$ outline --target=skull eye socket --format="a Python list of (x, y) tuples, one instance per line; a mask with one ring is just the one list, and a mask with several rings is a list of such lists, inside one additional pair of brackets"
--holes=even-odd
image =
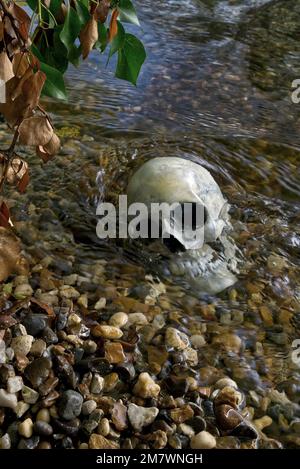
[(206, 207), (196, 202), (184, 202), (179, 204), (177, 208), (172, 211), (172, 217), (173, 223), (180, 227), (181, 225), (182, 230), (186, 227), (194, 231), (204, 226), (208, 219), (208, 215)]

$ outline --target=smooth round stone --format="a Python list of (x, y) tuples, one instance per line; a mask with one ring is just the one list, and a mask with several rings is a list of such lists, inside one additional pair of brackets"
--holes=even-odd
[(190, 447), (193, 449), (211, 449), (215, 448), (216, 444), (216, 439), (213, 435), (206, 431), (201, 431), (192, 437), (190, 443)]
[(99, 424), (97, 433), (105, 437), (110, 433), (110, 424), (108, 419), (106, 418), (102, 418)]
[(83, 415), (90, 415), (97, 407), (97, 403), (93, 400), (87, 400), (89, 401), (85, 401), (82, 406), (82, 410), (81, 411)]
[(60, 288), (60, 295), (62, 298), (69, 299), (76, 299), (80, 297), (80, 293), (73, 287), (68, 285), (65, 285)]
[(196, 335), (192, 335), (190, 338), (191, 343), (194, 348), (199, 349), (206, 345), (206, 341), (204, 337), (203, 336), (199, 334), (194, 334)]
[(40, 421), (36, 421), (34, 425), (34, 432), (39, 435), (42, 436), (50, 436), (53, 434), (53, 430), (52, 426), (48, 423), (44, 421), (38, 420)]
[(256, 428), (257, 429), (261, 431), (265, 428), (271, 425), (273, 422), (272, 418), (267, 415), (266, 415), (262, 417), (253, 421), (253, 423)]
[(82, 395), (77, 392), (72, 390), (69, 390), (64, 392), (58, 402), (58, 414), (66, 420), (71, 420), (80, 415), (83, 403), (83, 399)]
[(132, 313), (128, 315), (128, 321), (127, 325), (128, 327), (133, 326), (142, 326), (147, 324), (148, 322), (147, 318), (143, 313), (135, 312), (137, 313)]
[(230, 333), (225, 333), (214, 337), (212, 342), (213, 344), (221, 346), (223, 348), (228, 352), (239, 353), (242, 347), (242, 341), (240, 337), (236, 334)]
[(118, 327), (106, 325), (97, 325), (93, 327), (91, 331), (93, 336), (98, 337), (103, 337), (107, 339), (118, 339), (122, 337), (123, 333)]
[(16, 408), (17, 404), (17, 397), (16, 395), (12, 393), (8, 393), (6, 390), (2, 389), (0, 389), (0, 408), (3, 407), (14, 409)]
[(42, 332), (46, 327), (48, 323), (48, 317), (44, 315), (40, 314), (30, 314), (26, 315), (22, 322), (25, 327), (26, 327), (27, 333), (35, 337), (36, 336)]
[(0, 439), (0, 449), (10, 449), (11, 447), (11, 441), (10, 437), (8, 433), (5, 433)]
[(22, 336), (14, 337), (11, 342), (10, 347), (14, 350), (15, 354), (25, 355), (25, 356), (29, 353), (34, 339), (33, 336), (29, 335), (24, 335)]
[(238, 387), (236, 382), (230, 378), (229, 377), (225, 377), (220, 379), (215, 383), (215, 388), (217, 389), (221, 389), (227, 386), (237, 389)]
[(23, 381), (22, 377), (18, 376), (14, 376), (16, 377), (12, 377), (8, 378), (7, 383), (7, 391), (10, 393), (16, 393), (20, 391), (22, 389), (23, 385)]
[(220, 427), (224, 430), (231, 430), (233, 429), (240, 424), (243, 420), (242, 416), (233, 408), (231, 406), (224, 404), (225, 405), (220, 405), (216, 407), (215, 412), (217, 421)]
[(155, 407), (151, 407), (147, 408), (140, 406), (136, 405), (132, 403), (128, 407), (128, 417), (131, 424), (134, 429), (139, 432), (141, 431), (143, 427), (150, 425), (155, 419), (159, 412), (159, 409)]
[(20, 423), (18, 427), (18, 431), (20, 435), (26, 438), (30, 438), (32, 436), (33, 432), (33, 423), (31, 419), (29, 418), (27, 418), (27, 419)]
[(182, 332), (174, 328), (170, 327), (166, 330), (165, 342), (168, 347), (174, 348), (177, 350), (183, 350), (187, 348), (190, 344), (190, 342), (188, 336)]
[(37, 447), (37, 449), (51, 449), (52, 447), (50, 443), (46, 441), (43, 441), (39, 443)]
[(47, 358), (43, 357), (35, 359), (32, 363), (31, 363), (27, 366), (24, 372), (26, 377), (31, 383), (34, 388), (36, 388), (42, 384), (48, 377), (52, 366), (52, 362)]
[(148, 373), (144, 372), (139, 375), (139, 376), (138, 380), (135, 385), (133, 389), (133, 393), (138, 396), (144, 398), (155, 398), (159, 395), (160, 391), (160, 386), (157, 384), (155, 382)]
[(98, 374), (95, 374), (93, 377), (90, 388), (92, 394), (100, 394), (102, 391), (104, 387), (104, 378)]
[(36, 416), (36, 421), (40, 421), (48, 423), (50, 422), (50, 418), (51, 419), (49, 410), (45, 408), (46, 409), (40, 409)]
[(115, 327), (121, 328), (125, 326), (128, 321), (128, 316), (126, 313), (122, 312), (118, 312), (114, 314), (110, 317), (109, 324)]
[(28, 284), (22, 284), (20, 285), (19, 285), (15, 288), (14, 293), (15, 298), (20, 299), (26, 298), (27, 297), (32, 296), (33, 292), (33, 291), (32, 287)]

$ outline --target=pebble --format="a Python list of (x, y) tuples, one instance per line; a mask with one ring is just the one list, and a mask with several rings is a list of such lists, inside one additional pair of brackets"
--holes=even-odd
[(52, 365), (51, 361), (47, 358), (43, 357), (36, 359), (27, 366), (24, 372), (24, 373), (27, 378), (31, 383), (34, 388), (36, 388), (39, 386), (48, 378)]
[(241, 423), (243, 422), (243, 418), (235, 409), (228, 405), (224, 404), (223, 404), (216, 407), (215, 412), (217, 422), (221, 429), (226, 430), (232, 430), (236, 427)]
[(53, 430), (52, 426), (48, 423), (44, 421), (40, 420), (36, 421), (33, 428), (35, 433), (41, 436), (50, 436), (53, 434)]
[(105, 308), (106, 304), (106, 298), (103, 297), (101, 298), (96, 302), (94, 306), (95, 310), (99, 311), (100, 310), (104, 308)]
[(103, 436), (98, 434), (93, 434), (90, 436), (89, 443), (89, 448), (92, 449), (119, 449), (119, 444), (113, 441), (107, 439)]
[(27, 333), (35, 337), (39, 334), (47, 327), (48, 323), (48, 317), (44, 315), (40, 314), (30, 314), (26, 315), (22, 322), (23, 322), (24, 326), (26, 327)]
[(31, 419), (29, 418), (27, 418), (27, 419), (20, 423), (18, 427), (18, 431), (20, 435), (26, 438), (30, 438), (32, 436), (33, 432), (33, 423)]
[(223, 387), (229, 386), (229, 387), (237, 389), (238, 387), (236, 382), (230, 378), (229, 377), (225, 377), (218, 380), (215, 384), (215, 388), (220, 389), (225, 388)]
[(72, 390), (69, 390), (64, 392), (58, 401), (58, 413), (63, 419), (67, 420), (71, 420), (80, 415), (83, 403), (83, 399), (82, 395), (77, 392)]
[(194, 335), (193, 334), (190, 338), (190, 341), (193, 347), (197, 349), (199, 349), (206, 345), (206, 341), (204, 337), (202, 335), (198, 334)]
[(170, 327), (166, 330), (165, 342), (168, 347), (170, 347), (174, 348), (178, 350), (183, 350), (189, 346), (190, 342), (188, 336), (182, 332), (177, 330), (177, 329)]
[(87, 400), (82, 404), (82, 408), (81, 411), (83, 415), (90, 415), (97, 407), (97, 403), (93, 400)]
[(49, 423), (51, 419), (49, 410), (45, 408), (46, 409), (40, 409), (36, 416), (36, 421), (42, 421), (48, 423)]
[(84, 294), (80, 295), (80, 296), (77, 301), (77, 304), (87, 309), (88, 307), (88, 298), (87, 294)]
[(35, 404), (37, 401), (39, 397), (39, 393), (33, 389), (29, 387), (24, 385), (22, 388), (22, 396), (25, 403), (30, 404)]
[(44, 353), (46, 349), (47, 346), (45, 341), (41, 339), (38, 339), (34, 341), (30, 350), (30, 354), (35, 357), (37, 358), (41, 357)]
[(67, 299), (76, 299), (80, 297), (80, 293), (73, 287), (68, 285), (64, 285), (60, 288), (59, 292), (61, 297)]
[(106, 418), (104, 418), (100, 421), (97, 432), (101, 435), (105, 437), (110, 433), (110, 424), (108, 419)]
[(261, 431), (265, 428), (271, 425), (273, 422), (272, 418), (267, 415), (266, 415), (262, 417), (253, 421), (253, 423), (257, 429)]
[(8, 433), (6, 433), (1, 437), (0, 438), (0, 449), (10, 449), (11, 447), (11, 441), (10, 437)]
[(178, 424), (182, 423), (190, 419), (194, 416), (194, 412), (192, 408), (188, 405), (181, 406), (183, 407), (172, 409), (170, 412), (170, 416), (173, 421)]
[(214, 400), (214, 404), (217, 405), (223, 404), (227, 404), (235, 408), (235, 409), (239, 408), (242, 404), (244, 400), (244, 397), (242, 393), (241, 393), (236, 389), (229, 386), (225, 386), (218, 392)]
[(28, 410), (30, 407), (31, 406), (23, 401), (18, 401), (16, 408), (14, 409), (15, 415), (16, 413), (17, 418), (21, 418)]
[(123, 336), (123, 332), (118, 327), (106, 325), (97, 325), (93, 327), (92, 326), (91, 332), (93, 336), (98, 337), (103, 337), (107, 339), (118, 339), (122, 337)]
[(149, 397), (155, 398), (159, 395), (160, 391), (160, 386), (157, 384), (155, 382), (147, 372), (142, 372), (139, 376), (137, 381), (133, 389), (133, 393), (138, 396), (144, 398), (151, 398)]
[(109, 323), (110, 325), (121, 329), (123, 327), (127, 324), (128, 320), (128, 316), (126, 313), (122, 312), (118, 312), (114, 314), (113, 314), (109, 320)]
[(137, 312), (136, 313), (132, 313), (128, 315), (128, 320), (127, 327), (134, 326), (139, 328), (142, 326), (146, 325), (148, 322), (147, 318), (143, 313)]
[(6, 348), (5, 343), (1, 338), (0, 341), (0, 364), (5, 364), (6, 362)]
[(22, 336), (14, 337), (11, 342), (11, 348), (14, 350), (15, 354), (25, 355), (25, 356), (29, 353), (34, 339), (33, 336), (29, 335), (24, 335)]
[(20, 391), (22, 389), (23, 385), (23, 381), (22, 377), (18, 376), (14, 376), (16, 377), (9, 377), (7, 381), (7, 389), (8, 393), (16, 393)]
[(99, 375), (100, 374), (95, 374), (92, 379), (91, 385), (90, 387), (91, 393), (95, 394), (99, 394), (103, 391), (104, 385), (104, 378)]
[(128, 417), (131, 424), (136, 431), (139, 432), (146, 426), (150, 425), (155, 419), (159, 413), (159, 409), (155, 407), (151, 407), (147, 408), (130, 403), (128, 407)]
[(14, 409), (16, 408), (17, 404), (17, 397), (15, 394), (7, 392), (6, 390), (2, 389), (0, 389), (0, 408), (3, 407)]
[(216, 443), (216, 438), (210, 433), (206, 431), (201, 431), (192, 437), (190, 443), (190, 447), (193, 449), (212, 449), (216, 447), (217, 441)]
[(105, 357), (108, 361), (109, 363), (114, 364), (122, 363), (122, 362), (126, 361), (126, 357), (123, 351), (123, 348), (121, 343), (115, 342), (107, 342), (105, 345)]
[(16, 286), (16, 288), (14, 290), (14, 294), (15, 298), (20, 300), (32, 296), (33, 292), (33, 291), (32, 287), (28, 284), (23, 284)]
[(218, 345), (219, 345), (223, 348), (228, 352), (232, 352), (238, 354), (240, 351), (242, 346), (242, 342), (241, 338), (237, 335), (232, 333), (224, 333), (214, 337), (212, 343)]

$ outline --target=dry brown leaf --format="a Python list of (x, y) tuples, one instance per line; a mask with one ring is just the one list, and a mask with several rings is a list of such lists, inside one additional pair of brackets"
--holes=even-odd
[(0, 227), (0, 282), (6, 280), (8, 276), (12, 274), (18, 267), (17, 267), (20, 256), (21, 249), (20, 246), (20, 242), (16, 236), (12, 232), (12, 231), (2, 227)]
[(14, 77), (14, 74), (13, 67), (12, 63), (8, 57), (7, 53), (4, 51), (0, 53), (0, 80), (4, 81), (5, 83), (9, 81), (10, 79)]
[(22, 87), (22, 95), (25, 102), (27, 106), (31, 109), (33, 109), (37, 107), (44, 84), (46, 80), (46, 76), (44, 72), (38, 71), (28, 78), (24, 83)]
[(24, 119), (19, 128), (19, 142), (24, 145), (35, 146), (44, 146), (49, 143), (52, 138), (53, 134), (53, 129), (47, 117), (45, 116), (35, 116)]
[(10, 226), (11, 226), (10, 219), (10, 212), (8, 207), (4, 201), (3, 201), (0, 206), (0, 227), (4, 227), (6, 228)]
[[(7, 122), (13, 127), (17, 122), (21, 121), (23, 117), (29, 117), (31, 112), (27, 102), (24, 99), (21, 93), (22, 87), (20, 84), (21, 80), (16, 77), (14, 77), (6, 83), (6, 103), (0, 105), (0, 111), (4, 116)], [(18, 94), (17, 98), (14, 97)]]
[(19, 32), (24, 40), (26, 42), (28, 38), (28, 33), (31, 21), (30, 18), (24, 9), (19, 6), (14, 2), (10, 2), (12, 3), (8, 6), (8, 10), (18, 23), (18, 28)]
[(112, 13), (111, 19), (110, 21), (109, 34), (108, 39), (110, 43), (118, 33), (118, 24), (117, 19), (119, 15), (119, 11), (116, 9), (114, 9)]
[(57, 154), (60, 148), (60, 140), (57, 135), (54, 132), (53, 135), (49, 143), (44, 146), (38, 146), (36, 149), (37, 156), (39, 156), (45, 163), (47, 162)]
[(9, 184), (15, 184), (20, 192), (24, 192), (29, 182), (29, 178), (28, 165), (25, 161), (18, 157), (15, 157), (11, 162), (8, 169), (6, 178)]
[(96, 19), (95, 19), (93, 15), (82, 30), (80, 34), (80, 40), (82, 47), (82, 55), (83, 59), (87, 58), (87, 57), (98, 39), (98, 28)]
[(14, 56), (12, 61), (14, 74), (19, 78), (23, 77), (30, 65), (29, 60), (29, 56), (28, 52), (22, 52), (20, 53), (19, 53)]

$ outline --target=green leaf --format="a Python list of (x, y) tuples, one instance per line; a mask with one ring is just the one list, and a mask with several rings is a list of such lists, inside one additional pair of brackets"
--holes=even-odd
[(102, 53), (105, 50), (108, 43), (107, 29), (105, 25), (99, 22), (98, 23), (98, 40), (94, 46), (94, 48), (101, 51)]
[(119, 20), (118, 23), (118, 32), (116, 36), (114, 38), (111, 43), (108, 60), (109, 62), (109, 60), (112, 56), (114, 54), (121, 48), (124, 46), (126, 33), (125, 32), (124, 28), (120, 22)]
[(82, 25), (85, 25), (91, 17), (88, 9), (82, 0), (77, 0), (76, 3), (76, 10), (80, 21)]
[(49, 9), (53, 15), (57, 14), (61, 6), (62, 2), (62, 0), (51, 0), (50, 4)]
[(131, 0), (120, 0), (119, 2), (118, 9), (120, 13), (119, 17), (120, 21), (126, 22), (134, 24), (138, 26), (140, 25), (136, 12), (135, 8), (132, 3)]
[(40, 62), (40, 67), (42, 71), (46, 74), (47, 78), (43, 88), (43, 94), (57, 99), (63, 100), (67, 100), (67, 95), (64, 81), (62, 73), (47, 64)]
[(39, 61), (44, 61), (44, 58), (42, 54), (38, 48), (37, 49), (36, 45), (32, 44), (30, 48), (35, 57), (37, 57)]
[(126, 33), (125, 36), (125, 40), (124, 44), (122, 48), (118, 50), (118, 60), (116, 72), (116, 77), (122, 79), (126, 80), (136, 85), (137, 79), (141, 68), (146, 58), (146, 54), (145, 49), (142, 43), (134, 35)]
[(73, 51), (73, 47), (76, 40), (80, 32), (82, 25), (77, 13), (72, 7), (69, 7), (62, 30), (60, 34), (60, 38), (62, 42), (65, 46), (69, 55)]

